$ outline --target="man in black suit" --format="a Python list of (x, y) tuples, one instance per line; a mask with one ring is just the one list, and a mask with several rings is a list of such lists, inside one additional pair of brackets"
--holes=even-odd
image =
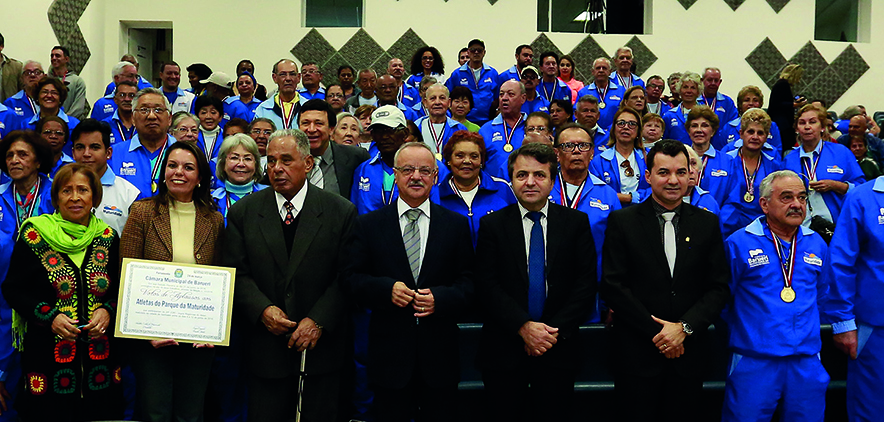
[(349, 334), (344, 296), (339, 284), (339, 275), (347, 256), (344, 250), (351, 238), (356, 211), (354, 206), (338, 195), (329, 193), (305, 182), (313, 164), (307, 137), (299, 129), (275, 131), (267, 147), (269, 181), (272, 187), (252, 194), (237, 202), (229, 211), (225, 247), (225, 264), (237, 269), (233, 315), (246, 321), (249, 373), (249, 421), (281, 421), (291, 419), (297, 399), (300, 352), (311, 350), (307, 360), (302, 412), (307, 421), (337, 421), (340, 373), (348, 355)]
[(647, 155), (646, 178), (652, 189), (652, 196), (640, 204), (614, 212), (609, 216), (603, 251), (602, 297), (614, 312), (615, 392), (619, 402), (619, 415), (623, 421), (697, 420), (698, 399), (702, 388), (701, 373), (706, 362), (702, 346), (706, 329), (719, 314), (728, 299), (729, 271), (717, 216), (682, 201), (688, 182), (688, 158), (684, 145), (677, 141), (665, 140), (656, 143)]
[(354, 176), (354, 170), (363, 162), (369, 159), (369, 154), (365, 149), (355, 146), (340, 145), (329, 140), (336, 124), (336, 117), (330, 106), (326, 101), (319, 99), (313, 99), (306, 102), (301, 106), (298, 118), (299, 129), (307, 135), (310, 145), (310, 152), (314, 159), (314, 169), (308, 173), (308, 179), (310, 183), (327, 191), (335, 193), (349, 199)]
[(597, 284), (595, 249), (586, 213), (560, 206), (548, 200), (557, 170), (556, 154), (552, 148), (543, 144), (527, 144), (511, 153), (508, 160), (508, 170), (518, 202), (482, 218), (477, 242), (477, 305), (485, 314), (478, 359), (490, 408), (489, 420), (522, 421), (546, 420), (551, 421), (570, 420), (575, 378), (579, 361), (578, 328), (591, 312)]
[(374, 409), (377, 421), (456, 421), (456, 395), (459, 376), (457, 319), (462, 316), (472, 295), (473, 249), (468, 221), (462, 216), (431, 203), (428, 198), (439, 173), (433, 153), (424, 143), (405, 143), (395, 154), (395, 180), (400, 193), (395, 203), (358, 217), (353, 250), (348, 254), (353, 261), (348, 278), (356, 300), (372, 311), (369, 329), (368, 377), (375, 393)]

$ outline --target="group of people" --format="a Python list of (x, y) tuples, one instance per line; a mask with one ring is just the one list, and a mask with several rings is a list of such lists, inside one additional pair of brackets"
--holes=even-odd
[[(485, 43), (474, 39), (458, 54), (459, 67), (446, 76), (441, 55), (433, 46), (415, 51), (407, 78), (403, 60), (391, 59), (387, 74), (341, 66), (337, 84), (322, 86), (319, 66), (283, 58), (271, 66), (272, 89), (259, 85), (253, 63), (240, 61), (234, 78), (198, 63), (187, 67), (191, 90), (180, 89), (180, 65), (163, 63), (157, 89), (138, 76), (135, 58), (125, 56), (112, 70), (112, 81), (88, 118), (75, 99), (81, 80), (64, 68), (69, 55), (63, 46), (52, 49), (53, 77), (34, 60), (22, 64), (18, 92), (9, 96), (3, 74), (0, 185), (0, 417), (27, 420), (202, 420), (208, 396), (223, 420), (289, 420), (296, 407), (306, 420), (455, 420), (459, 367), (474, 363), (458, 361), (458, 321), (483, 322), (478, 359), (491, 418), (509, 420), (565, 420), (571, 418), (576, 370), (581, 361), (577, 328), (584, 323), (607, 323), (613, 332), (615, 391), (623, 420), (694, 420), (702, 382), (707, 327), (714, 323), (727, 330), (732, 354), (722, 420), (822, 420), (829, 378), (819, 361), (821, 322), (833, 325), (835, 344), (850, 357), (847, 394), (850, 420), (873, 420), (880, 411), (882, 335), (879, 250), (884, 238), (874, 230), (884, 222), (884, 179), (879, 178), (884, 151), (875, 125), (860, 106), (834, 120), (822, 105), (796, 101), (790, 93), (801, 67), (787, 66), (765, 112), (762, 90), (747, 85), (734, 100), (720, 92), (721, 70), (714, 68), (645, 79), (634, 74), (631, 49), (594, 60), (587, 85), (574, 78), (574, 59), (544, 51), (536, 64), (531, 46), (518, 46), (515, 66), (501, 73), (484, 63)], [(159, 339), (150, 341), (113, 338), (121, 259), (125, 258), (227, 266), (237, 269), (229, 348)], [(298, 361), (309, 350), (303, 389)], [(686, 405), (661, 414), (674, 401)], [(523, 406), (536, 399), (549, 406)]]

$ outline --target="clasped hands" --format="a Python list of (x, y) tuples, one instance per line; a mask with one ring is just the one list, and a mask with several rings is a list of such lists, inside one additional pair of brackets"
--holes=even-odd
[(322, 329), (311, 318), (307, 317), (303, 318), (300, 322), (296, 322), (289, 320), (286, 314), (277, 306), (268, 306), (263, 313), (261, 319), (268, 331), (275, 335), (279, 336), (286, 335), (291, 332), (287, 347), (290, 348), (295, 347), (298, 352), (314, 348), (322, 334)]
[(79, 321), (72, 319), (62, 312), (56, 315), (52, 322), (51, 327), (52, 332), (65, 340), (76, 341), (78, 335), (84, 330), (88, 332), (90, 338), (94, 339), (100, 337), (105, 333), (110, 321), (110, 317), (108, 311), (103, 308), (98, 308), (93, 313), (92, 317), (86, 325), (78, 326)]
[(669, 322), (658, 318), (652, 315), (652, 319), (663, 327), (659, 333), (653, 337), (652, 341), (654, 342), (656, 348), (668, 359), (678, 358), (684, 354), (684, 347), (683, 343), (686, 336), (683, 325), (679, 322)]
[(530, 356), (537, 357), (541, 356), (550, 349), (557, 343), (558, 333), (559, 329), (540, 322), (528, 321), (522, 325), (519, 330), (519, 334), (522, 338), (524, 342), (524, 350)]
[(431, 289), (421, 289), (413, 290), (409, 288), (402, 281), (396, 281), (393, 286), (391, 295), (392, 303), (396, 306), (403, 308), (411, 304), (415, 311), (414, 316), (419, 318), (429, 316), (435, 312), (435, 300)]

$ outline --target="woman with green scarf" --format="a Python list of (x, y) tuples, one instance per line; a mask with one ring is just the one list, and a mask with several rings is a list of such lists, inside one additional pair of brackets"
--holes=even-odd
[(112, 323), (117, 295), (117, 277), (119, 273), (118, 238), (113, 229), (92, 214), (92, 209), (100, 204), (103, 191), (99, 177), (86, 165), (70, 164), (58, 170), (51, 189), (52, 202), (58, 212), (29, 218), (22, 225), (19, 238), (14, 248), (9, 272), (2, 286), (2, 293), (15, 312), (13, 316), (14, 343), (21, 352), (22, 384), (15, 406), (22, 421), (81, 421), (119, 419), (122, 415), (121, 403), (120, 368), (111, 354)]
[(252, 138), (244, 134), (236, 134), (227, 137), (221, 145), (215, 169), (215, 174), (221, 185), (211, 193), (219, 212), (225, 217), (225, 224), (228, 210), (233, 204), (247, 195), (267, 187), (267, 185), (257, 183), (263, 176), (263, 169), (258, 165), (260, 156), (258, 150), (258, 146)]

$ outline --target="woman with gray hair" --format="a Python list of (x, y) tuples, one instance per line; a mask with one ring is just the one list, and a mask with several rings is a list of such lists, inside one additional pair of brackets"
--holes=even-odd
[(351, 113), (347, 112), (343, 112), (338, 114), (336, 118), (337, 122), (332, 134), (332, 140), (336, 143), (342, 145), (360, 146), (362, 135), (364, 130), (360, 121)]
[(195, 143), (198, 141), (199, 131), (199, 121), (197, 116), (185, 111), (178, 111), (172, 117), (169, 132), (177, 141), (182, 141)]
[(663, 138), (678, 140), (688, 145), (692, 143), (686, 127), (686, 119), (691, 109), (697, 105), (697, 99), (701, 91), (701, 79), (700, 75), (686, 70), (681, 76), (675, 87), (681, 101), (678, 107), (672, 108), (662, 115), (665, 129)]
[(220, 148), (215, 171), (217, 182), (220, 186), (212, 192), (212, 197), (225, 220), (230, 206), (247, 195), (267, 187), (257, 182), (263, 177), (263, 168), (257, 164), (260, 156), (256, 142), (248, 135), (240, 133), (228, 137), (223, 142)]

